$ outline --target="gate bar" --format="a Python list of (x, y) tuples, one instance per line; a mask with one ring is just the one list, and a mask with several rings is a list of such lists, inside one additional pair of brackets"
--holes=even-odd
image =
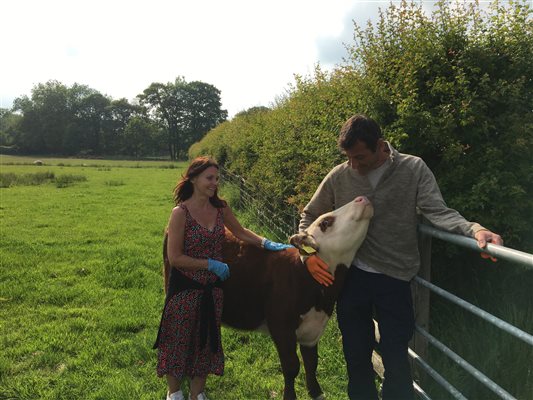
[(466, 247), (478, 252), (485, 252), (495, 257), (500, 257), (507, 260), (516, 262), (530, 268), (533, 268), (533, 254), (526, 253), (521, 251), (501, 246), (488, 243), (485, 249), (481, 249), (477, 244), (475, 239), (439, 230), (433, 227), (423, 224), (419, 224), (419, 230), (423, 233), (428, 234), (432, 236), (461, 246)]
[[(456, 399), (459, 400), (468, 400), (459, 391), (444, 378), (426, 362), (416, 353), (410, 348), (408, 348), (408, 352), (409, 356), (415, 360), (419, 364), (421, 368), (425, 371), (438, 383)], [(413, 384), (416, 385), (416, 383)]]
[(455, 304), (462, 307), (483, 319), (493, 324), (499, 328), (533, 346), (533, 335), (529, 334), (489, 313), (448, 292), (433, 284), (417, 276), (413, 279), (418, 283), (424, 286)]
[(416, 325), (415, 330), (426, 338), (429, 342), (458, 364), (500, 397), (506, 400), (516, 400), (516, 398), (502, 388), (485, 375), (470, 364), (426, 331)]

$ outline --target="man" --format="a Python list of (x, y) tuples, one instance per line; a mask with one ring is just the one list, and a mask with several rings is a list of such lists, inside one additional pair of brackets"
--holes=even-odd
[[(476, 223), (469, 222), (456, 211), (446, 206), (434, 176), (422, 159), (411, 155), (401, 154), (382, 138), (381, 131), (376, 121), (363, 115), (354, 115), (341, 128), (338, 143), (348, 160), (332, 169), (323, 180), (303, 212), (299, 230), (303, 231), (321, 214), (340, 207), (361, 195), (367, 196), (374, 205), (374, 213), (366, 238), (353, 261), (337, 305), (338, 322), (343, 338), (343, 347), (348, 373), (348, 392), (350, 399), (377, 399), (371, 355), (375, 345), (373, 317), (377, 318), (380, 335), (379, 347), (385, 370), (382, 394), (384, 400), (413, 398), (412, 378), (408, 358), (408, 343), (414, 331), (414, 315), (409, 281), (417, 274), (420, 262), (417, 244), (417, 225), (420, 214), (424, 215), (432, 224), (441, 229), (476, 238), (480, 247), (485, 247), (487, 242), (502, 245), (501, 237)], [(305, 260), (306, 266), (317, 281), (327, 286), (332, 283), (333, 277), (327, 271), (327, 265), (314, 254)]]

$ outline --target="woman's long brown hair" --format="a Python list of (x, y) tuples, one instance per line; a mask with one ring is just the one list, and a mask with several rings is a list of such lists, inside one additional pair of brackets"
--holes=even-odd
[[(177, 183), (173, 193), (173, 197), (176, 205), (190, 198), (194, 192), (194, 188), (191, 179), (199, 175), (207, 169), (207, 168), (212, 167), (219, 169), (218, 163), (210, 157), (201, 156), (192, 160), (186, 172)], [(218, 188), (212, 197), (209, 198), (210, 203), (217, 208), (224, 208), (227, 203), (218, 197)]]

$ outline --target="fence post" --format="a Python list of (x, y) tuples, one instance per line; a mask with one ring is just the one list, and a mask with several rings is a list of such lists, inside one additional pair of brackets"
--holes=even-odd
[[(427, 331), (429, 330), (430, 290), (412, 281), (411, 287), (412, 287), (413, 302), (415, 315), (415, 324)], [(418, 246), (420, 257), (420, 268), (418, 276), (427, 281), (431, 281), (431, 236), (419, 231), (418, 238)], [(409, 346), (424, 360), (428, 360), (428, 343), (426, 338), (416, 332)], [(412, 360), (412, 365), (415, 379), (420, 378), (419, 373)]]

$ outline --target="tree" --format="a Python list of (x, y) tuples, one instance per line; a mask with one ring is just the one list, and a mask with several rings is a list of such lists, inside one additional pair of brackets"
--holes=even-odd
[(20, 126), (21, 132), (20, 139), (22, 140), (21, 147), (27, 151), (48, 153), (61, 152), (63, 139), (63, 135), (68, 124), (67, 87), (59, 82), (53, 80), (45, 83), (36, 85), (32, 90), (31, 100), (25, 96), (14, 101), (14, 111), (21, 111), (25, 117), (23, 122)]
[(178, 150), (180, 141), (180, 110), (183, 109), (183, 102), (176, 94), (175, 86), (181, 84), (181, 78), (177, 78), (174, 84), (170, 83), (166, 84), (158, 83), (153, 83), (138, 96), (140, 103), (146, 106), (151, 117), (158, 121), (161, 127), (167, 131), (167, 144), (170, 157), (173, 160), (177, 159)]
[(12, 112), (8, 109), (0, 108), (0, 146), (10, 146), (14, 144), (16, 139), (17, 126), (20, 122), (21, 116)]
[(227, 111), (221, 109), (221, 104), (220, 91), (212, 85), (198, 81), (194, 81), (185, 86), (185, 110), (186, 117), (184, 123), (184, 130), (186, 134), (184, 138), (183, 150), (187, 149), (194, 143), (200, 140), (209, 131), (227, 118)]
[(146, 109), (138, 104), (130, 104), (127, 99), (123, 98), (117, 100), (112, 100), (106, 111), (106, 115), (105, 126), (103, 130), (105, 147), (106, 154), (127, 154), (126, 148), (127, 144), (126, 140), (125, 129), (132, 117), (147, 117)]
[(211, 85), (200, 82), (187, 83), (182, 77), (177, 77), (174, 83), (153, 83), (138, 96), (141, 103), (147, 107), (150, 116), (157, 120), (162, 128), (167, 131), (167, 144), (170, 158), (174, 160), (185, 156), (188, 148), (194, 141), (198, 140), (213, 127), (227, 118), (227, 112), (221, 109), (220, 91)]
[(44, 152), (45, 146), (43, 136), (43, 131), (39, 112), (35, 108), (31, 99), (25, 96), (14, 99), (13, 111), (22, 113), (22, 118), (18, 125), (15, 137), (15, 144), (20, 148), (22, 152), (35, 153)]
[(102, 154), (105, 149), (104, 136), (103, 129), (108, 107), (111, 100), (97, 91), (85, 85), (74, 84), (68, 91), (70, 118), (71, 118), (67, 138), (72, 143), (74, 138), (78, 145), (78, 152), (81, 151), (86, 154)]
[(158, 129), (156, 125), (146, 118), (134, 116), (129, 119), (124, 131), (125, 141), (124, 153), (139, 158), (151, 154), (157, 147), (157, 139)]
[(82, 151), (88, 153), (100, 153), (104, 150), (103, 135), (103, 123), (110, 100), (95, 90), (85, 85), (75, 84), (70, 88), (59, 82), (54, 80), (38, 84), (32, 89), (31, 99), (25, 96), (15, 99), (13, 110), (21, 112), (22, 118), (18, 126), (16, 141), (22, 151), (47, 154), (76, 154)]

